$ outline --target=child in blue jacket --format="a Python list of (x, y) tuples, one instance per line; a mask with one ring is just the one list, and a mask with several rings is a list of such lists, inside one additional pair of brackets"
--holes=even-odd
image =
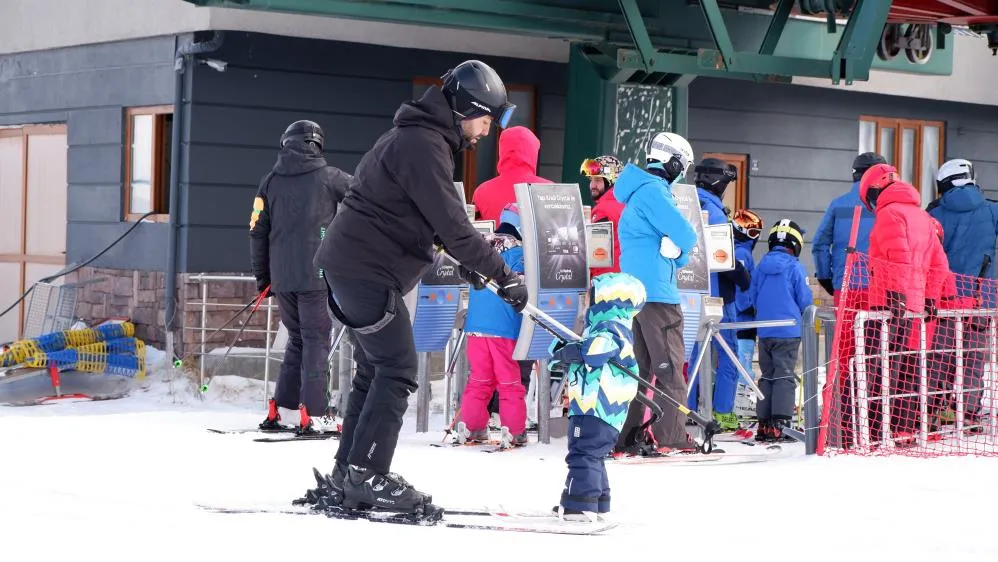
[[(470, 373), (461, 401), (461, 420), (454, 429), (457, 443), (488, 441), (488, 403), (497, 389), (499, 397), (499, 415), (503, 429), (503, 446), (520, 446), (527, 443), (525, 389), (521, 381), (520, 366), (513, 358), (513, 351), (520, 331), (521, 317), (512, 307), (487, 288), (470, 291), (467, 316), (464, 327), (467, 337), (467, 351)], [(513, 202), (505, 207), (500, 216), (500, 225), (490, 239), (492, 245), (513, 272), (523, 274), (524, 266), (518, 206)]]
[(757, 321), (795, 319), (796, 325), (770, 328), (758, 328), (759, 346), (759, 362), (762, 373), (758, 385), (765, 397), (757, 403), (758, 432), (755, 439), (759, 441), (783, 440), (782, 428), (789, 426), (795, 407), (796, 376), (795, 372), (801, 340), (801, 319), (803, 311), (812, 304), (813, 296), (807, 281), (805, 271), (798, 259), (804, 243), (804, 231), (793, 221), (783, 218), (771, 229), (768, 242), (770, 250), (757, 264), (748, 293), (748, 300), (755, 308)]
[(610, 510), (610, 490), (604, 461), (613, 448), (628, 415), (630, 404), (638, 392), (637, 365), (631, 328), (634, 318), (645, 304), (646, 292), (644, 285), (635, 277), (626, 273), (604, 273), (592, 279), (583, 341), (565, 344), (557, 341), (552, 343), (550, 369), (565, 372), (569, 401), (568, 454), (566, 458), (569, 471), (560, 504), (556, 510), (563, 519), (591, 521)]

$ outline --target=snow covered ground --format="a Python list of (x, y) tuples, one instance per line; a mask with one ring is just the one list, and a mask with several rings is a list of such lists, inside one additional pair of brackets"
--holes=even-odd
[[(998, 500), (998, 459), (970, 458), (920, 459), (806, 458), (802, 454), (762, 463), (734, 465), (610, 465), (614, 517), (621, 525), (602, 536), (578, 537), (403, 526), (299, 516), (210, 514), (195, 507), (195, 503), (246, 504), (288, 501), (313, 485), (311, 466), (329, 472), (337, 441), (254, 444), (252, 435), (217, 435), (206, 429), (254, 427), (264, 414), (262, 382), (217, 376), (204, 402), (193, 395), (194, 386), (174, 370), (161, 366), (130, 396), (119, 400), (0, 408), (0, 551), (3, 559), (67, 560), (89, 555), (105, 560), (286, 560), (398, 559), (531, 560), (634, 558), (689, 561), (878, 560), (998, 560), (994, 513)], [(430, 434), (415, 434), (414, 411), (410, 411), (393, 467), (442, 506), (471, 507), (501, 504), (508, 508), (545, 509), (557, 503), (565, 475), (563, 439), (502, 454), (484, 454), (474, 448), (434, 448), (426, 444), (442, 439), (443, 416), (432, 417)]]

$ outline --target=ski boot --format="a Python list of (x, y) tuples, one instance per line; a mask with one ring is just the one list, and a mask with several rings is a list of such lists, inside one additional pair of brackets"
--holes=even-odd
[(432, 496), (418, 491), (402, 477), (395, 473), (381, 474), (372, 469), (350, 465), (343, 481), (343, 497), (341, 505), (347, 509), (374, 509), (429, 517), (437, 509), (432, 504)]
[(280, 423), (281, 418), (275, 398), (268, 401), (268, 411), (266, 419), (258, 425), (258, 428), (262, 430), (277, 430), (283, 427)]
[(528, 436), (526, 430), (519, 434), (513, 435), (506, 426), (501, 426), (501, 432), (499, 448), (502, 449), (507, 449), (515, 447), (520, 447), (526, 445), (528, 442)]
[(488, 429), (486, 428), (472, 431), (467, 428), (465, 422), (458, 422), (454, 430), (455, 443), (460, 444), (477, 444), (487, 442), (489, 438)]
[(311, 505), (315, 509), (323, 510), (330, 507), (340, 506), (343, 499), (343, 483), (348, 470), (348, 464), (337, 460), (332, 471), (329, 475), (324, 475), (317, 469), (313, 467), (313, 475), (317, 484), (316, 488), (308, 489), (303, 497), (293, 501), (293, 505)]
[(783, 434), (783, 427), (789, 427), (791, 422), (789, 417), (785, 417), (775, 416), (771, 422), (769, 432), (771, 442), (791, 442), (795, 441), (793, 438)]
[(604, 517), (596, 512), (568, 509), (560, 505), (556, 505), (552, 510), (552, 514), (562, 521), (582, 523), (594, 523), (604, 521)]
[(714, 412), (713, 415), (715, 421), (717, 421), (720, 426), (722, 432), (727, 433), (736, 431), (740, 429), (740, 425), (737, 416), (734, 412), (722, 413)]

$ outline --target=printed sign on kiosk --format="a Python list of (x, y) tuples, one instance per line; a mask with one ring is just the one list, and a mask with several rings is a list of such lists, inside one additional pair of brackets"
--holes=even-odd
[[(523, 240), (525, 278), (530, 296), (530, 302), (568, 327), (574, 326), (579, 311), (581, 296), (588, 288), (589, 278), (587, 240), (581, 195), (578, 184), (516, 184), (515, 191), (520, 210)], [(552, 336), (525, 317), (522, 322), (520, 335), (514, 350), (514, 359), (521, 360), (547, 358)]]
[(688, 362), (701, 324), (701, 301), (703, 296), (710, 294), (710, 273), (704, 225), (705, 216), (702, 214), (695, 186), (686, 184), (674, 184), (671, 189), (679, 210), (694, 229), (697, 236), (697, 244), (690, 253), (690, 258), (686, 265), (678, 270), (678, 286), (684, 318), (683, 336), (684, 340), (684, 357)]
[[(416, 288), (415, 304), (412, 311), (413, 334), (416, 352), (437, 352), (445, 349), (452, 332), (461, 301), (461, 290), (467, 284), (459, 275), (457, 266), (440, 254), (436, 254), (432, 265), (427, 269)], [(455, 182), (455, 187), (464, 205), (465, 194), (462, 182)]]

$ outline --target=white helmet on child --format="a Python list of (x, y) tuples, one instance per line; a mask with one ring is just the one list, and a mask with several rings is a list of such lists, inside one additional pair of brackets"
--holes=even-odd
[(963, 159), (954, 159), (946, 162), (939, 168), (936, 179), (938, 191), (942, 193), (954, 187), (959, 187), (971, 184), (975, 184), (975, 176), (973, 165), (970, 161)]
[(665, 132), (657, 134), (652, 141), (646, 156), (648, 164), (658, 164), (664, 170), (670, 182), (676, 182), (685, 175), (694, 158), (692, 148), (688, 141), (678, 134)]

